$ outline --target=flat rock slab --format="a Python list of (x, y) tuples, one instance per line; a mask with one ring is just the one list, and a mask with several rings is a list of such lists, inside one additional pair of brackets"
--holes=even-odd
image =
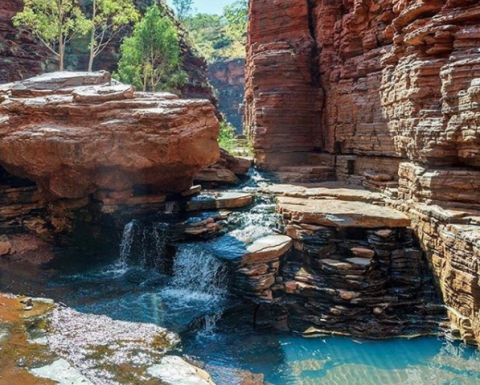
[(253, 201), (253, 195), (249, 193), (235, 192), (222, 192), (220, 193), (208, 193), (197, 196), (190, 200), (187, 204), (187, 211), (191, 212), (194, 211), (212, 210), (221, 209), (227, 209), (242, 208), (250, 205)]
[(278, 209), (284, 216), (289, 218), (293, 222), (343, 228), (353, 227), (364, 228), (395, 228), (408, 227), (410, 224), (410, 219), (404, 214), (399, 211), (386, 207), (378, 206), (362, 202), (356, 202), (328, 199), (317, 200), (313, 199), (286, 197), (278, 197)]
[(326, 199), (335, 199), (349, 201), (372, 202), (382, 201), (383, 197), (382, 194), (373, 192), (359, 188), (359, 189), (342, 187), (308, 187), (291, 184), (273, 184), (262, 189), (263, 192), (283, 196), (303, 198)]
[(288, 236), (284, 235), (270, 235), (257, 240), (247, 247), (247, 254), (242, 258), (242, 264), (265, 263), (278, 259), (290, 250), (293, 243), (292, 239)]

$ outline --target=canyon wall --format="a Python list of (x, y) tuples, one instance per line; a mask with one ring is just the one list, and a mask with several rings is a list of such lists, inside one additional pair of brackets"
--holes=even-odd
[[(301, 181), (304, 169), (304, 181), (338, 180), (385, 192), (387, 202), (407, 213), (433, 268), (455, 331), (465, 340), (472, 343), (480, 341), (480, 253), (478, 180), (480, 175), (480, 4), (475, 0), (344, 0), (280, 0), (273, 3), (266, 0), (251, 0), (250, 16), (245, 116), (248, 133), (253, 140), (258, 166), (277, 172), (279, 177), (291, 177), (288, 172), (296, 171), (296, 180)], [(333, 173), (311, 172), (315, 167), (330, 167)]]
[(209, 65), (208, 71), (209, 77), (209, 81), (216, 90), (219, 110), (224, 114), (228, 122), (234, 126), (237, 134), (243, 134), (243, 119), (242, 114), (245, 84), (245, 60), (241, 58), (215, 62)]
[(45, 71), (49, 68), (48, 63), (49, 51), (37, 41), (27, 32), (17, 30), (13, 25), (11, 20), (22, 6), (22, 0), (2, 0), (0, 3), (0, 83), (4, 83), (24, 78), (27, 78)]

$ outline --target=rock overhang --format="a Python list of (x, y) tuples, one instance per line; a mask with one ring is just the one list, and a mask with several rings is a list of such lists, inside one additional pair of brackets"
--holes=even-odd
[(178, 193), (187, 190), (191, 185), (194, 175), (201, 169), (214, 163), (219, 157), (217, 138), (219, 126), (215, 108), (209, 101), (180, 99), (175, 95), (167, 93), (138, 93), (130, 86), (113, 81), (107, 72), (89, 73), (58, 72), (3, 86), (0, 92), (3, 100), (0, 105), (0, 164), (13, 174), (33, 180), (40, 186), (47, 200), (81, 198), (100, 191), (120, 191), (126, 194), (138, 185), (149, 185), (157, 193)]

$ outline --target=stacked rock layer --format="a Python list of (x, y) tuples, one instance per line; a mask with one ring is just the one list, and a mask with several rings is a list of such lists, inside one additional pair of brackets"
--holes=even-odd
[(477, 0), (373, 0), (343, 1), (313, 0), (306, 1), (280, 0), (274, 3), (264, 0), (252, 0), (250, 4), (249, 42), (247, 60), (246, 118), (247, 128), (254, 144), (258, 165), (276, 171), (281, 178), (298, 181), (317, 181), (335, 178), (387, 193), (389, 202), (408, 214), (424, 249), (428, 255), (456, 330), (469, 342), (480, 342), (480, 255), (478, 178), (480, 174), (480, 6)]

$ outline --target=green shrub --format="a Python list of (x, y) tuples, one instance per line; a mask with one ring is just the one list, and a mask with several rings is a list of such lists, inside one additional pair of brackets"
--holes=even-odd
[(235, 131), (232, 125), (225, 121), (221, 122), (219, 136), (218, 140), (220, 147), (228, 152), (232, 152), (236, 147), (236, 138)]
[(120, 81), (131, 84), (144, 91), (173, 91), (184, 85), (187, 79), (187, 75), (181, 68), (181, 50), (176, 26), (163, 12), (158, 6), (154, 5), (149, 8), (142, 19), (135, 27), (132, 35), (124, 40), (121, 47), (121, 55), (116, 76)]

